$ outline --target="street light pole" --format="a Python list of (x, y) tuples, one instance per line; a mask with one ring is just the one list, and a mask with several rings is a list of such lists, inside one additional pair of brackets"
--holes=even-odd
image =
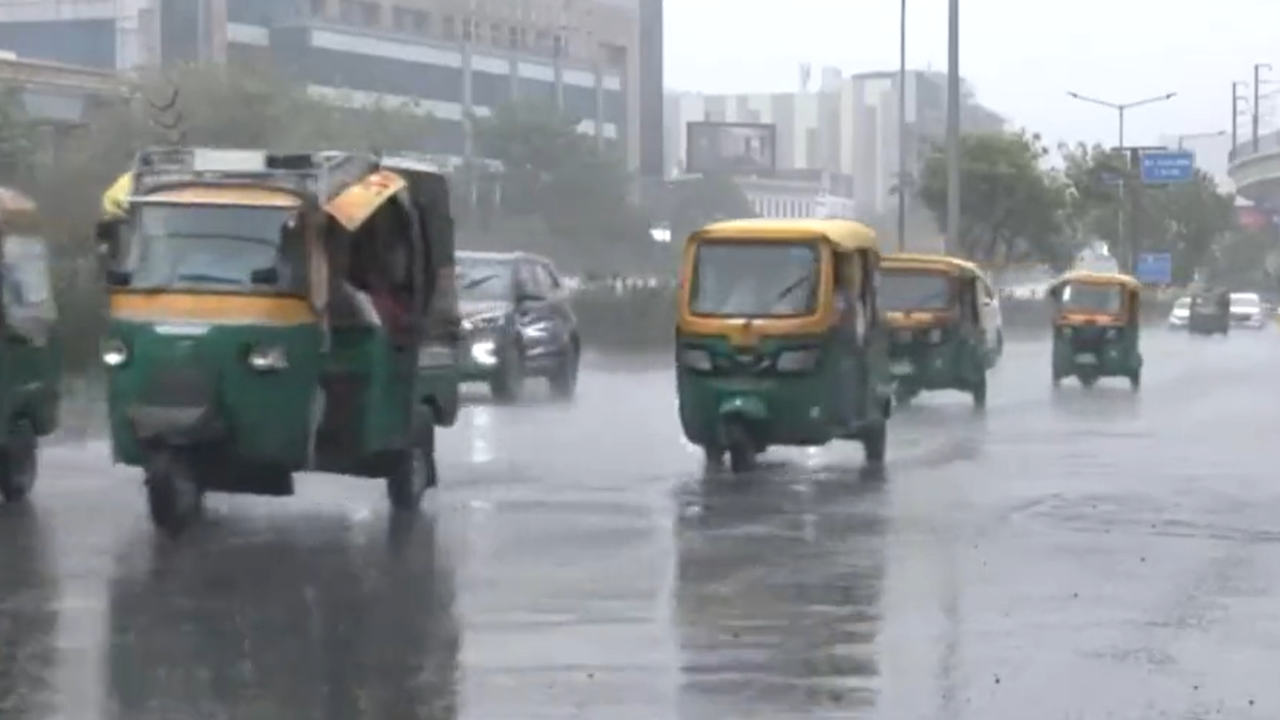
[(1238, 130), (1239, 108), (1239, 102), (1245, 98), (1240, 95), (1240, 87), (1248, 88), (1249, 83), (1241, 81), (1232, 81), (1232, 109), (1231, 116), (1232, 120), (1231, 124), (1232, 152), (1238, 145)]
[(947, 134), (947, 222), (945, 251), (949, 254), (958, 254), (961, 247), (959, 236), (960, 230), (961, 187), (960, 154), (961, 110), (959, 56), (959, 0), (949, 0), (948, 49)]
[[(1118, 116), (1118, 143), (1117, 150), (1127, 159), (1125, 143), (1125, 114), (1127, 110), (1172, 99), (1178, 94), (1174, 92), (1126, 103), (1115, 103), (1082, 95), (1068, 90), (1068, 95), (1074, 99), (1108, 108), (1116, 111)], [(1126, 190), (1127, 174), (1122, 174), (1119, 185), (1118, 240), (1127, 257), (1127, 263), (1131, 271), (1135, 269), (1137, 258), (1134, 245), (1127, 236), (1128, 231)], [(1128, 160), (1125, 165), (1131, 164)]]
[(1260, 111), (1260, 96), (1261, 72), (1264, 70), (1270, 71), (1272, 69), (1271, 65), (1264, 63), (1256, 63), (1253, 68), (1253, 85), (1252, 120), (1252, 149), (1255, 154), (1259, 150)]
[(908, 124), (906, 117), (907, 68), (906, 45), (907, 21), (907, 0), (900, 0), (900, 33), (898, 95), (898, 128), (897, 235), (898, 250), (904, 253), (906, 249), (906, 197), (908, 189), (907, 176), (908, 156), (906, 138)]

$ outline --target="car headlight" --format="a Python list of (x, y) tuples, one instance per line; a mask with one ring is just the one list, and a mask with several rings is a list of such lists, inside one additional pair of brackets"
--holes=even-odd
[(119, 339), (112, 338), (103, 341), (100, 350), (100, 356), (103, 363), (108, 367), (116, 368), (125, 365), (129, 358), (129, 354), (127, 346)]
[(462, 330), (470, 332), (495, 329), (503, 325), (506, 317), (504, 314), (490, 314), (465, 318), (461, 322)]
[(785, 351), (779, 354), (775, 366), (779, 372), (809, 372), (816, 368), (819, 358), (819, 351), (815, 348)]
[(287, 354), (284, 348), (279, 346), (258, 346), (251, 349), (247, 357), (247, 363), (254, 370), (260, 372), (271, 372), (283, 370), (288, 368)]
[(710, 371), (712, 368), (712, 361), (710, 353), (707, 350), (698, 348), (682, 348), (679, 353), (678, 357), (678, 361), (680, 365), (689, 369), (697, 371)]
[(940, 344), (943, 340), (943, 330), (940, 328), (932, 328), (926, 334), (926, 341), (931, 344)]

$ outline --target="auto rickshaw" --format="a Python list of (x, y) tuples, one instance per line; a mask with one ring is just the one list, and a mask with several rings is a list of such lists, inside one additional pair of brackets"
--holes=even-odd
[(1101, 377), (1126, 377), (1135, 391), (1140, 388), (1143, 359), (1139, 347), (1139, 310), (1141, 283), (1129, 275), (1076, 271), (1060, 277), (1049, 289), (1049, 298), (1055, 305), (1052, 377), (1055, 388), (1063, 378), (1076, 377), (1085, 388), (1092, 387)]
[(784, 220), (749, 219), (717, 222), (691, 234), (684, 248), (679, 299), (676, 360), (680, 418), (686, 438), (703, 449), (709, 464), (718, 465), (727, 452), (734, 472), (751, 469), (758, 454), (772, 445), (819, 446), (838, 438), (860, 441), (870, 464), (884, 463), (892, 386), (888, 373), (888, 335), (877, 306), (875, 288), (881, 252), (874, 231), (858, 222), (834, 219)]
[(923, 390), (958, 390), (972, 395), (975, 407), (984, 408), (987, 400), (987, 372), (998, 360), (997, 344), (991, 341), (984, 307), (983, 276), (979, 267), (962, 259), (941, 255), (903, 253), (886, 255), (881, 263), (878, 293), (879, 304), (890, 330), (890, 371), (895, 382), (895, 395), (898, 402), (908, 403)]
[(1191, 296), (1187, 325), (1188, 330), (1191, 334), (1204, 335), (1222, 334), (1228, 335), (1231, 323), (1230, 293), (1223, 289), (1209, 289)]
[(388, 170), (386, 158), (356, 153), (275, 154), (256, 150), (219, 150), (180, 147), (148, 150), (138, 154), (128, 182), (118, 182), (103, 200), (111, 215), (98, 225), (109, 287), (109, 329), (102, 343), (102, 360), (108, 369), (108, 407), (113, 455), (116, 462), (143, 469), (152, 520), (163, 531), (178, 532), (199, 512), (205, 491), (287, 496), (294, 493), (294, 473), (308, 470), (384, 479), (390, 503), (397, 510), (417, 509), (425, 490), (436, 485), (435, 428), (453, 425), (457, 415), (457, 314), (452, 285), (453, 230), (444, 178), (411, 186), (412, 169)]
[(38, 207), (32, 199), (14, 189), (0, 188), (0, 331), (5, 336), (0, 351), (0, 422), (4, 423), (0, 437), (0, 501), (15, 502), (25, 499), (32, 490), (38, 474), (38, 440), (53, 433), (59, 426), (61, 350), (58, 335), (58, 315), (51, 282), (47, 247), (41, 235)]

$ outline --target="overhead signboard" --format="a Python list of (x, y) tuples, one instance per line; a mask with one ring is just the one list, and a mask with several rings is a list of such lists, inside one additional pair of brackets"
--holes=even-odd
[(686, 172), (696, 174), (771, 175), (776, 171), (776, 126), (772, 124), (715, 122), (689, 122), (687, 126)]
[(1172, 256), (1168, 253), (1144, 253), (1139, 255), (1135, 270), (1135, 276), (1140, 282), (1150, 285), (1172, 285)]
[(1195, 156), (1192, 151), (1182, 150), (1151, 150), (1142, 153), (1140, 159), (1141, 179), (1144, 184), (1165, 184), (1189, 182), (1195, 178)]

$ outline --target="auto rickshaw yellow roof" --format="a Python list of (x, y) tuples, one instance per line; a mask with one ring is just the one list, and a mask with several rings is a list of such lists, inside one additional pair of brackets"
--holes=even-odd
[(963, 274), (984, 277), (985, 275), (981, 267), (969, 261), (948, 255), (925, 253), (891, 253), (883, 256), (881, 267), (943, 268), (954, 274)]
[(1071, 271), (1061, 276), (1053, 284), (1054, 288), (1072, 282), (1076, 282), (1100, 285), (1113, 285), (1120, 286), (1133, 291), (1141, 290), (1142, 284), (1134, 277), (1118, 273), (1105, 273), (1085, 271)]
[(823, 238), (830, 242), (838, 251), (847, 252), (863, 249), (879, 250), (879, 244), (874, 230), (868, 226), (855, 221), (843, 219), (783, 219), (750, 218), (722, 221), (710, 224), (693, 234), (689, 240), (716, 239), (726, 239), (767, 242), (808, 238)]

